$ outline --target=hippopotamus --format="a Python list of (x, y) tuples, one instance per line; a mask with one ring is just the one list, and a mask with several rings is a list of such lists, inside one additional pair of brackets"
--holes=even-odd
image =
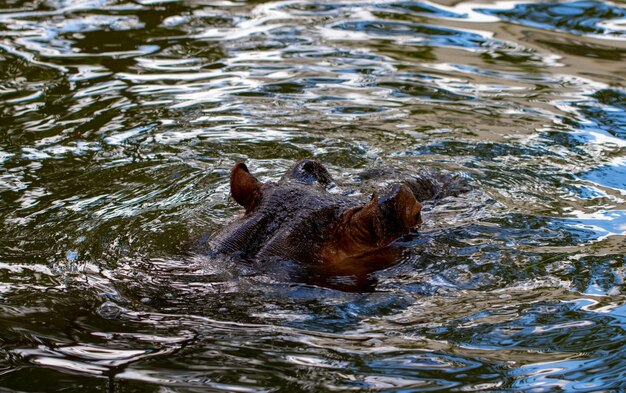
[[(249, 170), (244, 163), (236, 163), (230, 172), (230, 192), (232, 199), (244, 209), (244, 213), (209, 238), (208, 247), (211, 255), (223, 255), (263, 266), (278, 266), (285, 261), (300, 267), (300, 278), (306, 282), (328, 286), (337, 277), (351, 277), (361, 284), (372, 273), (397, 263), (402, 254), (401, 239), (414, 234), (422, 223), (422, 205), (425, 201), (437, 199), (467, 191), (469, 187), (461, 177), (445, 173), (428, 171), (418, 174), (400, 176), (399, 180), (379, 192), (375, 192), (366, 200), (336, 192), (329, 192), (329, 188), (336, 188), (330, 173), (321, 163), (313, 160), (303, 160), (292, 166), (279, 181), (262, 183)], [(373, 176), (366, 173), (363, 178)]]

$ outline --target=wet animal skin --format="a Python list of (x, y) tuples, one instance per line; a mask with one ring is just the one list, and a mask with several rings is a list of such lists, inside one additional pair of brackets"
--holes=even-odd
[(209, 241), (209, 248), (212, 254), (222, 254), (265, 265), (290, 261), (303, 268), (301, 278), (305, 281), (328, 286), (334, 276), (353, 277), (355, 282), (364, 282), (370, 273), (391, 266), (399, 260), (402, 250), (394, 241), (416, 230), (422, 222), (421, 215), (422, 201), (457, 194), (468, 189), (467, 185), (456, 177), (446, 175), (408, 176), (379, 194), (375, 192), (369, 200), (364, 202), (352, 197), (329, 193), (327, 189), (334, 181), (324, 165), (312, 160), (303, 160), (292, 166), (278, 182), (261, 183), (251, 174), (245, 164), (237, 163), (230, 172), (230, 185), (232, 198), (246, 210), (244, 214), (213, 235)]

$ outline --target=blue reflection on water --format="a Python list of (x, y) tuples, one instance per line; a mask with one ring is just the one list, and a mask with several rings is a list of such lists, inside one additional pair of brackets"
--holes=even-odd
[[(535, 391), (553, 391), (557, 389), (568, 392), (593, 392), (602, 389), (618, 389), (626, 387), (626, 382), (616, 382), (623, 381), (626, 374), (626, 367), (623, 361), (623, 347), (613, 351), (599, 351), (598, 357), (582, 360), (568, 360), (545, 363), (536, 363), (523, 366), (513, 372), (518, 379), (514, 382), (513, 387), (524, 390), (531, 388)], [(572, 354), (573, 358), (578, 354)]]
[(411, 23), (380, 21), (379, 20), (367, 20), (363, 21), (350, 21), (337, 24), (331, 27), (337, 29), (362, 32), (368, 33), (371, 36), (379, 36), (388, 40), (391, 36), (406, 36), (415, 37), (420, 45), (427, 45), (441, 47), (456, 47), (466, 49), (476, 49), (482, 47), (488, 47), (492, 49), (499, 46), (504, 46), (503, 42), (486, 38), (479, 34), (465, 31), (448, 28), (444, 28), (436, 26)]
[(622, 210), (615, 210), (601, 213), (595, 213), (589, 217), (585, 216), (568, 219), (558, 219), (554, 222), (560, 222), (566, 227), (574, 229), (580, 233), (580, 229), (587, 233), (586, 240), (596, 240), (611, 235), (619, 235), (626, 234), (626, 211)]
[(578, 1), (567, 3), (549, 2), (529, 3), (517, 4), (513, 9), (476, 9), (475, 11), (525, 25), (545, 29), (565, 31), (580, 34), (590, 33), (599, 34), (623, 34), (624, 32), (616, 32), (600, 25), (601, 22), (626, 16), (626, 9), (617, 6), (594, 1)]
[(582, 174), (582, 179), (588, 180), (594, 183), (620, 190), (626, 191), (626, 165), (619, 165), (615, 166), (603, 166)]
[(573, 105), (580, 107), (583, 115), (589, 120), (593, 122), (593, 126), (598, 128), (608, 133), (613, 136), (620, 138), (626, 138), (626, 93), (613, 89), (604, 89), (596, 92), (592, 96), (595, 100), (590, 103), (582, 103)]
[(379, 4), (374, 7), (386, 10), (390, 10), (415, 15), (432, 14), (440, 17), (455, 18), (467, 18), (467, 14), (461, 14), (457, 13), (437, 7), (433, 4), (428, 4), (424, 2), (412, 1), (403, 1), (389, 4)]

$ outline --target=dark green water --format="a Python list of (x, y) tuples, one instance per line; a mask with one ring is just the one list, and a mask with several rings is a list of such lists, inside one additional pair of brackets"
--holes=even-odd
[[(595, 1), (524, 3), (520, 2), (298, 1), (4, 0), (0, 6), (0, 391), (22, 392), (391, 391), (589, 391), (626, 389), (626, 72), (626, 4)], [(427, 212), (422, 233), (410, 246), (410, 255), (397, 266), (378, 273), (379, 284), (375, 293), (353, 294), (293, 283), (278, 274), (248, 274), (230, 262), (185, 254), (188, 244), (211, 233), (241, 212), (228, 199), (228, 171), (235, 161), (246, 161), (262, 180), (276, 179), (296, 160), (312, 157), (324, 163), (338, 182), (358, 191), (354, 175), (367, 168), (442, 168), (466, 175), (477, 191), (436, 205)]]

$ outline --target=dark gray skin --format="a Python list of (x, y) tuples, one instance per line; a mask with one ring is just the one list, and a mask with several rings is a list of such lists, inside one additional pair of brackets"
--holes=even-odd
[(325, 167), (316, 161), (306, 160), (297, 163), (277, 182), (261, 183), (250, 174), (244, 163), (236, 164), (231, 171), (231, 194), (234, 200), (246, 209), (243, 215), (213, 235), (209, 240), (209, 248), (212, 254), (223, 254), (262, 264), (270, 264), (291, 261), (302, 267), (304, 281), (327, 286), (338, 286), (332, 284), (334, 276), (351, 276), (357, 285), (350, 290), (364, 290), (363, 285), (370, 273), (391, 266), (401, 258), (401, 248), (394, 245), (394, 241), (414, 231), (422, 223), (420, 212), (424, 201), (458, 194), (470, 189), (459, 177), (430, 173), (425, 176), (408, 176), (383, 192), (381, 198), (375, 193), (369, 201), (364, 202), (358, 199), (330, 193), (325, 189), (334, 182)]

